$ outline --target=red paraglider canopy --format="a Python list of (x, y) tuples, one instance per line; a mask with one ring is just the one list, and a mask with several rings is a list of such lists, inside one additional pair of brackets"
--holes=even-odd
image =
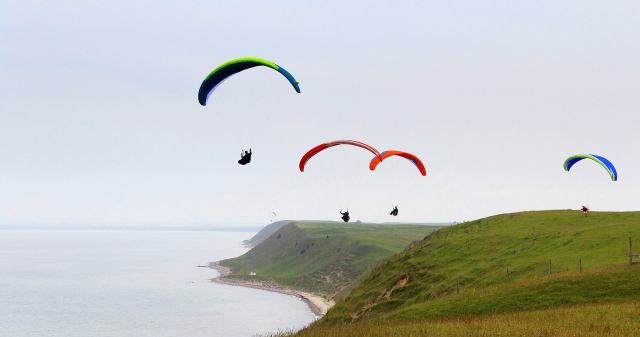
[(381, 153), (381, 155), (373, 158), (370, 163), (369, 168), (373, 171), (377, 166), (381, 162), (385, 159), (392, 156), (399, 156), (411, 160), (414, 164), (419, 170), (422, 176), (426, 176), (426, 169), (424, 165), (420, 159), (414, 155), (406, 152), (394, 150), (389, 150)]
[(381, 155), (379, 151), (373, 147), (367, 144), (358, 141), (350, 140), (338, 140), (332, 142), (324, 143), (316, 146), (303, 155), (300, 161), (299, 166), (300, 171), (303, 172), (306, 164), (309, 159), (314, 156), (318, 153), (328, 148), (339, 145), (350, 145), (359, 147), (367, 150), (371, 152), (377, 157), (374, 158), (381, 158)]

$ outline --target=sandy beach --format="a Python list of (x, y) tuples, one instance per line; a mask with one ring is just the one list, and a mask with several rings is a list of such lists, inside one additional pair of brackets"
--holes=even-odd
[(226, 277), (232, 272), (229, 268), (221, 265), (217, 262), (210, 262), (209, 267), (218, 271), (219, 275), (218, 277), (211, 279), (211, 281), (222, 284), (246, 287), (258, 289), (275, 292), (287, 295), (296, 296), (305, 302), (313, 313), (319, 317), (323, 316), (336, 303), (332, 300), (329, 300), (321, 296), (301, 291), (286, 288), (261, 281), (250, 281), (234, 279)]

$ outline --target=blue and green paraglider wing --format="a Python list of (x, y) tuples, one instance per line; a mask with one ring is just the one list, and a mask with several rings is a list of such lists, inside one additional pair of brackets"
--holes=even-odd
[(563, 166), (565, 171), (569, 171), (573, 165), (580, 161), (584, 159), (590, 159), (601, 165), (602, 167), (606, 169), (610, 176), (612, 181), (617, 181), (618, 177), (616, 168), (609, 160), (601, 156), (592, 154), (578, 154), (570, 157), (566, 159)]
[(298, 81), (294, 78), (292, 74), (280, 66), (268, 60), (254, 57), (243, 57), (226, 62), (216, 68), (210, 73), (207, 76), (201, 84), (198, 94), (198, 100), (201, 105), (205, 106), (209, 97), (216, 87), (232, 75), (251, 68), (259, 66), (265, 66), (274, 69), (284, 76), (299, 94), (301, 92)]

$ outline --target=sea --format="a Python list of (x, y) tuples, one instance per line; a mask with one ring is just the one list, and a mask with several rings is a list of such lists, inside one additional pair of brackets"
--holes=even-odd
[(211, 262), (240, 255), (248, 249), (241, 242), (254, 235), (256, 230), (194, 230), (50, 229), (0, 229), (0, 337), (253, 337), (281, 331), (299, 330), (316, 319), (304, 302), (294, 297), (261, 290), (219, 284), (209, 281), (218, 274), (214, 269), (197, 267)]

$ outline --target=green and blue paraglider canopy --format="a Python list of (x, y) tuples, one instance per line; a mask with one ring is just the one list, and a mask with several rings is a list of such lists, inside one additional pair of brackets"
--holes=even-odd
[(294, 78), (292, 74), (280, 66), (268, 60), (255, 57), (244, 57), (228, 61), (219, 66), (206, 76), (200, 87), (198, 94), (198, 100), (201, 105), (205, 106), (210, 95), (215, 91), (216, 87), (231, 76), (235, 74), (254, 67), (263, 66), (276, 70), (286, 78), (297, 92), (301, 92), (298, 81)]
[(568, 157), (565, 161), (563, 166), (565, 171), (569, 171), (576, 163), (584, 159), (589, 159), (599, 164), (606, 169), (610, 176), (612, 181), (617, 181), (618, 177), (617, 171), (615, 167), (609, 160), (604, 157), (598, 155), (590, 154), (579, 154)]

